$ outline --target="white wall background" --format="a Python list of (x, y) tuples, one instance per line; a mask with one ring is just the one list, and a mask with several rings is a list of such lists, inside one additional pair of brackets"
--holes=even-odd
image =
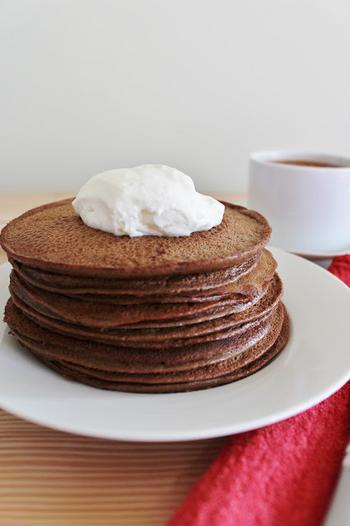
[(175, 166), (191, 175), (202, 191), (243, 190), (247, 183), (247, 154), (254, 149), (275, 148), (311, 149), (350, 154), (350, 1), (344, 0), (1, 0), (0, 5), (0, 190), (75, 190), (90, 176), (105, 169), (151, 162), (161, 162)]

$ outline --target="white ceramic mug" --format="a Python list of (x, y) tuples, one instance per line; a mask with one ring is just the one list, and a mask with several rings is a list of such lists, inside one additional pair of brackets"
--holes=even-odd
[[(272, 227), (271, 244), (293, 252), (308, 254), (315, 252), (346, 251), (350, 246), (350, 159), (333, 155), (319, 154), (304, 152), (274, 151), (262, 151), (251, 154), (249, 180), (249, 207), (262, 213), (269, 221)], [(308, 166), (280, 163), (280, 161), (294, 161), (301, 160), (336, 165), (331, 167)]]

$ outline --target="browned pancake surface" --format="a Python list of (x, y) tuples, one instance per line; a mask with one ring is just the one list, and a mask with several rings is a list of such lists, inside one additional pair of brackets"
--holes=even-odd
[(266, 351), (274, 342), (280, 332), (285, 315), (284, 307), (280, 306), (273, 318), (268, 330), (263, 331), (259, 337), (250, 337), (253, 333), (248, 334), (246, 339), (240, 337), (226, 339), (222, 341), (172, 350), (165, 349), (127, 349), (100, 343), (87, 342), (65, 336), (43, 329), (29, 318), (12, 303), (11, 299), (6, 306), (6, 320), (16, 337), (28, 348), (34, 352), (46, 358), (62, 361), (95, 370), (97, 375), (104, 370), (103, 375), (118, 374), (126, 381), (126, 375), (133, 381), (139, 381), (141, 376), (146, 382), (153, 381), (158, 383), (165, 379), (170, 382), (177, 381), (187, 371), (186, 375), (191, 378), (209, 374), (213, 376), (215, 371), (220, 373), (226, 361), (225, 367), (231, 368), (245, 365)]
[(183, 324), (194, 323), (201, 321), (201, 316), (217, 318), (218, 317), (250, 308), (262, 295), (258, 296), (252, 300), (243, 298), (228, 298), (217, 302), (158, 304), (115, 305), (111, 303), (100, 303), (92, 301), (82, 301), (41, 291), (24, 284), (13, 274), (11, 278), (10, 291), (15, 301), (20, 300), (36, 311), (46, 316), (67, 321), (79, 325), (85, 320), (85, 324), (106, 329), (117, 327), (124, 327), (134, 324), (153, 321), (156, 325), (167, 320), (183, 320)]
[(239, 299), (238, 295), (253, 297), (259, 294), (266, 284), (271, 281), (277, 267), (276, 261), (269, 250), (263, 250), (255, 266), (247, 273), (223, 286), (214, 289), (186, 292), (179, 293), (175, 291), (170, 295), (165, 294), (151, 295), (138, 295), (120, 294), (115, 295), (113, 290), (103, 289), (96, 290), (94, 295), (88, 294), (84, 294), (84, 298), (90, 298), (96, 301), (104, 301), (127, 305), (131, 304), (150, 303), (165, 303), (198, 302), (216, 301), (237, 295), (237, 299)]
[[(96, 305), (92, 303), (60, 297), (56, 297), (25, 285), (13, 274), (11, 278), (10, 290), (15, 302), (21, 301), (25, 303), (28, 309), (38, 313), (73, 325), (73, 331), (82, 327), (86, 327), (90, 330), (101, 330), (109, 332), (114, 329), (114, 334), (126, 341), (139, 341), (144, 342), (157, 340), (161, 341), (186, 337), (192, 337), (221, 330), (227, 328), (236, 326), (244, 322), (251, 321), (269, 312), (280, 298), (282, 291), (282, 284), (277, 274), (269, 284), (265, 293), (257, 303), (232, 305), (232, 312), (225, 316), (215, 316), (215, 312), (209, 320), (194, 319), (194, 324), (190, 325), (191, 319), (184, 322), (179, 326), (175, 321), (175, 326), (168, 328), (143, 328), (135, 326), (128, 329), (124, 327), (120, 328), (125, 322), (124, 314), (131, 309), (124, 309), (120, 310), (113, 305), (104, 304)], [(142, 317), (146, 319), (155, 315), (154, 311), (155, 305), (145, 305)], [(55, 322), (50, 326), (55, 327)]]
[(266, 220), (260, 214), (225, 202), (224, 219), (220, 225), (204, 232), (196, 232), (187, 237), (159, 237), (147, 236), (135, 238), (115, 236), (86, 226), (75, 213), (70, 200), (64, 200), (39, 207), (31, 210), (10, 222), (3, 230), (1, 236), (1, 245), (10, 257), (32, 266), (65, 274), (125, 278), (138, 278), (214, 271), (231, 267), (256, 255), (268, 241), (271, 230)]
[[(98, 330), (67, 323), (63, 321), (45, 316), (29, 307), (24, 303), (14, 294), (12, 294), (12, 299), (16, 306), (29, 317), (38, 324), (43, 327), (58, 333), (76, 338), (92, 341), (109, 343), (128, 348), (136, 343), (129, 343), (128, 338), (123, 337), (119, 331), (114, 331)], [(166, 346), (170, 348), (177, 348), (186, 345), (193, 345), (201, 343), (223, 339), (234, 335), (237, 331), (243, 334), (249, 334), (250, 325), (256, 322), (248, 322), (246, 327), (241, 329), (240, 326), (233, 325), (213, 332), (187, 338), (170, 339), (165, 341), (155, 339), (151, 340), (142, 339), (138, 339), (137, 344), (140, 348), (162, 348)], [(257, 323), (267, 323), (264, 317), (261, 321), (258, 317)], [(267, 312), (266, 316), (270, 315)]]
[[(186, 378), (186, 381), (177, 381), (176, 375), (172, 373), (168, 376), (158, 376), (153, 378), (142, 375), (134, 376), (106, 373), (99, 369), (93, 369), (83, 366), (75, 365), (69, 361), (54, 359), (55, 354), (51, 345), (49, 353), (43, 351), (42, 346), (36, 349), (35, 342), (32, 351), (41, 361), (67, 378), (96, 387), (113, 390), (147, 393), (158, 393), (188, 391), (208, 388), (225, 384), (250, 375), (266, 365), (282, 351), (288, 341), (289, 331), (288, 315), (283, 307), (283, 314), (279, 321), (280, 325), (277, 331), (277, 340), (274, 335), (267, 346), (258, 345), (256, 350), (247, 354), (247, 358), (245, 362), (243, 353), (234, 358), (224, 360), (220, 363), (205, 366), (196, 378), (195, 371), (186, 376), (178, 376), (178, 378)], [(7, 311), (7, 315), (10, 325), (13, 324), (13, 305), (9, 304)], [(29, 349), (32, 344), (33, 340), (26, 338), (20, 342)], [(147, 382), (142, 382), (139, 378), (147, 378)], [(162, 383), (162, 378), (165, 378), (165, 383)], [(112, 355), (108, 351), (108, 356)]]
[(211, 272), (159, 278), (143, 280), (126, 280), (107, 278), (73, 276), (49, 272), (22, 264), (11, 258), (10, 262), (20, 276), (28, 282), (47, 290), (64, 294), (94, 294), (100, 290), (110, 294), (149, 295), (160, 295), (177, 293), (187, 293), (191, 291), (208, 291), (222, 287), (235, 281), (252, 270), (260, 257), (260, 255), (243, 262), (237, 266), (223, 270)]

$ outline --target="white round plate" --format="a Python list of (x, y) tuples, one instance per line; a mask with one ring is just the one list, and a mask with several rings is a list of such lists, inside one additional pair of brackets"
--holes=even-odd
[[(167, 441), (199, 439), (241, 432), (276, 422), (301, 412), (329, 396), (344, 384), (350, 377), (349, 338), (350, 292), (343, 283), (323, 269), (302, 258), (274, 249), (285, 288), (285, 301), (291, 320), (291, 338), (286, 348), (271, 364), (248, 378), (223, 386), (195, 392), (174, 394), (135, 394), (104, 391), (66, 380), (45, 367), (19, 346), (3, 324), (0, 348), (0, 406), (11, 413), (40, 424), (68, 432), (106, 438), (139, 441)], [(4, 264), (0, 270), (1, 298), (7, 298), (6, 285), (8, 278), (9, 266)]]

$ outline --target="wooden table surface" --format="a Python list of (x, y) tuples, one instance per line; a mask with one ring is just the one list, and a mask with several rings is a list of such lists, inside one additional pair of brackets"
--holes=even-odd
[[(176, 443), (150, 444), (119, 442), (75, 436), (45, 428), (22, 420), (0, 409), (0, 526), (163, 526), (194, 483), (220, 450), (225, 442), (225, 438)], [(64, 197), (69, 194), (49, 193), (1, 193), (0, 198), (0, 228), (12, 218), (32, 207)], [(240, 194), (227, 194), (217, 196), (240, 203), (245, 198)], [(0, 263), (6, 260), (3, 251), (0, 255)]]

